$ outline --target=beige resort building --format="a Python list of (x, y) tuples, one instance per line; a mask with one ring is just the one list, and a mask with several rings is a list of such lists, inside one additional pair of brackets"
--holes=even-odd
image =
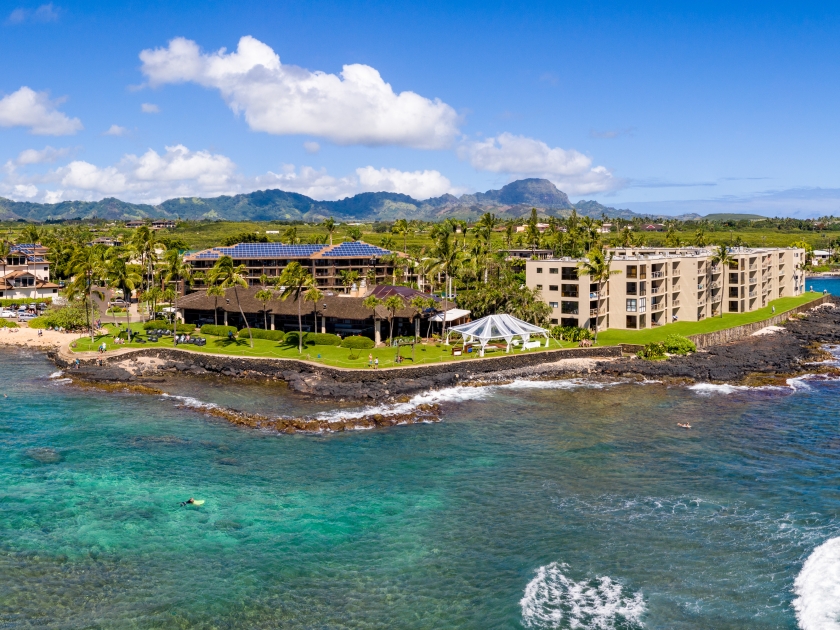
[(715, 252), (707, 248), (620, 248), (608, 250), (612, 258), (611, 270), (621, 272), (612, 276), (602, 290), (586, 276), (578, 276), (579, 259), (563, 258), (526, 261), (526, 285), (541, 292), (541, 297), (552, 307), (551, 324), (594, 328), (596, 316), (599, 329), (643, 329), (678, 321), (698, 321), (714, 315), (755, 311), (777, 298), (801, 295), (805, 289), (804, 273), (800, 270), (805, 261), (805, 251), (797, 248), (730, 248), (734, 263), (726, 269), (711, 262)]

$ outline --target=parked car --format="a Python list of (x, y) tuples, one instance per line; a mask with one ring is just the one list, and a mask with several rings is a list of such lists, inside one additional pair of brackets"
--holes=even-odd
[(111, 301), (111, 306), (115, 306), (124, 308), (127, 306), (127, 302), (124, 300), (119, 298)]
[(17, 312), (5, 309), (3, 309), (0, 313), (0, 318), (10, 318), (12, 319), (17, 318), (18, 314)]
[(19, 321), (29, 321), (36, 318), (38, 316), (33, 313), (23, 313), (18, 316)]

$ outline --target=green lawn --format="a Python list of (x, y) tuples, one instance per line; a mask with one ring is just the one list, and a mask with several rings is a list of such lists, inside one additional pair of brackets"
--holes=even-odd
[(709, 317), (698, 322), (678, 322), (655, 328), (640, 330), (606, 330), (598, 335), (598, 345), (603, 346), (621, 344), (645, 344), (663, 340), (667, 335), (676, 334), (687, 336), (717, 331), (763, 320), (772, 317), (771, 307), (775, 305), (777, 315), (793, 309), (801, 305), (822, 297), (821, 293), (807, 292), (801, 296), (781, 298), (769, 303), (767, 307), (747, 313), (726, 314), (722, 317)]
[[(241, 338), (232, 341), (224, 338), (198, 334), (207, 339), (207, 345), (203, 347), (185, 344), (179, 345), (179, 349), (197, 352), (264, 358), (303, 359), (331, 366), (347, 368), (367, 368), (369, 353), (379, 360), (379, 367), (395, 367), (396, 349), (387, 347), (368, 350), (354, 350), (333, 346), (307, 346), (300, 355), (297, 346), (287, 346), (282, 342), (260, 339), (253, 339), (254, 347), (250, 348), (247, 332), (241, 334)], [(402, 366), (418, 365), (448, 361), (463, 361), (478, 357), (478, 351), (456, 357), (451, 354), (452, 346), (419, 345), (415, 346), (415, 362), (411, 361), (411, 346), (404, 346), (400, 350), (404, 360)], [(107, 353), (124, 348), (174, 347), (172, 337), (166, 337), (157, 342), (114, 344), (115, 325), (106, 324), (109, 335), (97, 335), (92, 344), (89, 335), (76, 341), (73, 350), (79, 352), (96, 350), (102, 342), (106, 343)], [(549, 349), (576, 347), (573, 343), (552, 340)], [(487, 357), (504, 355), (503, 350), (485, 353)], [(142, 324), (132, 324), (132, 330), (142, 333)]]

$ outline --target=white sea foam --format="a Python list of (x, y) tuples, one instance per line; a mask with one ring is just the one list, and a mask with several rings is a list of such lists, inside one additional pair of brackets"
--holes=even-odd
[(688, 387), (689, 390), (693, 391), (699, 395), (706, 396), (710, 396), (716, 394), (721, 394), (726, 395), (741, 392), (772, 391), (778, 391), (783, 392), (789, 389), (785, 387), (775, 386), (764, 386), (754, 387), (726, 384), (702, 383), (698, 383)]
[(797, 596), (793, 603), (801, 630), (840, 630), (840, 536), (829, 540), (815, 549), (807, 559), (794, 583), (794, 591)]
[(218, 408), (218, 405), (211, 403), (204, 402), (194, 398), (186, 396), (171, 395), (163, 392), (162, 397), (165, 398), (175, 400), (180, 404), (180, 406), (199, 409), (209, 409)]
[(394, 415), (410, 413), (423, 404), (458, 403), (473, 400), (486, 399), (501, 389), (559, 389), (566, 390), (584, 387), (602, 388), (611, 384), (605, 383), (591, 382), (579, 379), (534, 381), (522, 379), (501, 385), (471, 386), (457, 386), (423, 392), (410, 398), (407, 402), (367, 406), (353, 410), (337, 410), (319, 413), (315, 418), (332, 422), (344, 419), (357, 419), (377, 414), (386, 415)]
[(523, 626), (531, 628), (558, 628), (563, 627), (598, 630), (611, 630), (619, 626), (640, 628), (644, 626), (641, 619), (647, 608), (641, 592), (630, 594), (625, 592), (621, 583), (607, 576), (575, 581), (567, 576), (568, 565), (555, 562), (538, 569), (535, 576), (526, 587), (524, 595), (520, 602), (522, 612)]
[(63, 376), (64, 372), (59, 370), (49, 375), (50, 380), (51, 379), (57, 379)]

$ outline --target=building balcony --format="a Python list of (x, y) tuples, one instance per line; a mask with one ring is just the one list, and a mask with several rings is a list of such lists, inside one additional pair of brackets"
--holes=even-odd
[(751, 263), (748, 268), (750, 269), (748, 270), (756, 270), (758, 267), (759, 266), (755, 263)]
[(709, 286), (712, 289), (716, 289), (721, 287), (721, 282), (719, 281), (714, 281), (710, 283)]
[(661, 301), (656, 303), (652, 303), (651, 306), (651, 312), (658, 312), (664, 310), (665, 306), (665, 301), (663, 300)]
[(600, 308), (594, 309), (590, 309), (590, 317), (592, 317), (606, 314), (606, 310), (605, 306)]
[(671, 303), (672, 307), (676, 307), (675, 308), (680, 306), (680, 300), (676, 299), (674, 300), (672, 300)]
[(651, 294), (654, 295), (662, 293), (666, 290), (665, 289), (664, 287), (651, 287)]
[(751, 290), (748, 295), (750, 298), (754, 298), (758, 296), (758, 292), (755, 290)]
[(673, 269), (671, 273), (672, 277), (676, 277), (680, 276), (680, 269)]
[(699, 291), (704, 290), (705, 286), (704, 284), (700, 283), (699, 285), (698, 283), (697, 290)]
[(651, 272), (651, 277), (652, 279), (663, 278), (665, 277), (665, 273), (661, 271), (655, 271)]
[(715, 274), (721, 273), (721, 269), (719, 265), (714, 265), (710, 267), (710, 273)]
[(757, 278), (753, 277), (752, 277), (750, 278), (749, 279), (749, 284), (756, 284), (757, 282)]
[(710, 302), (714, 304), (722, 301), (723, 297), (722, 294), (718, 294), (713, 296), (712, 297)]
[(697, 304), (698, 307), (702, 307), (706, 305), (706, 299), (704, 298), (700, 299), (698, 299)]

